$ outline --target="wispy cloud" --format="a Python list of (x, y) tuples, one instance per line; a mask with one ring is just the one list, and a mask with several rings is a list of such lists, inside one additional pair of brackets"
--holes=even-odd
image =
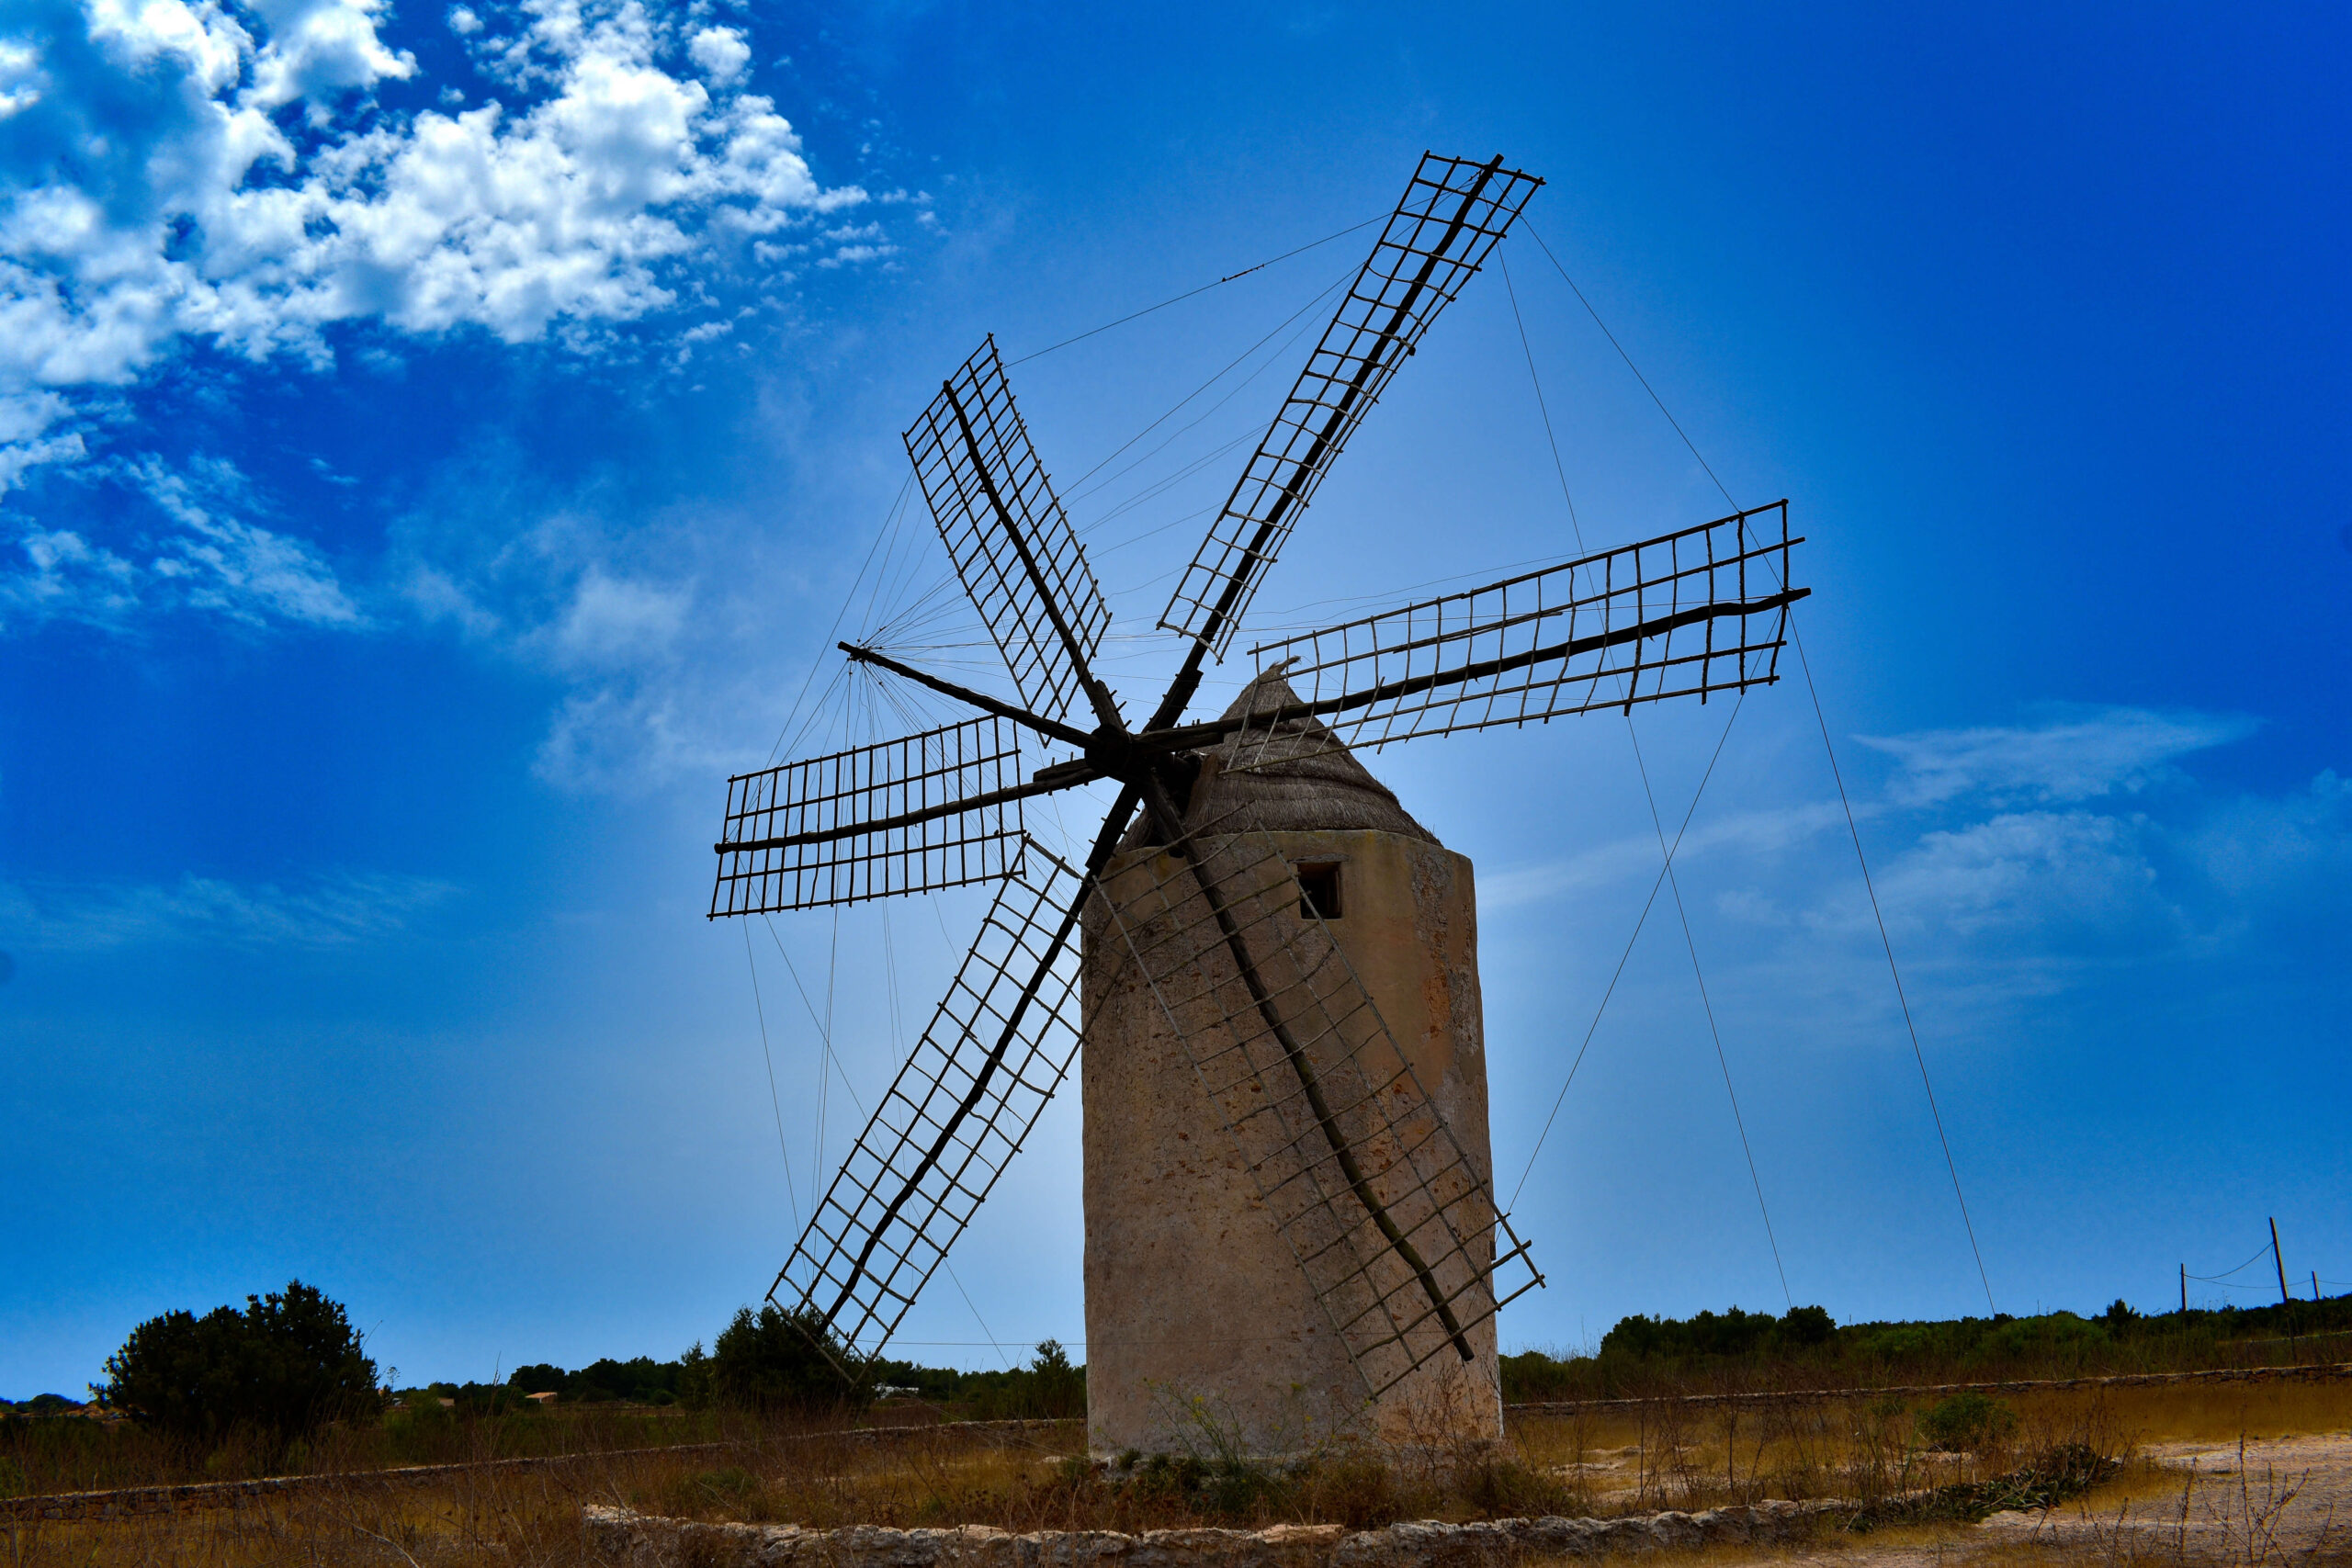
[(708, 657), (719, 620), (706, 556), (730, 521), (685, 508), (642, 518), (598, 481), (553, 491), (499, 452), (451, 468), (435, 495), (396, 525), (394, 548), (399, 592), (420, 620), (449, 628), (489, 655), (557, 677), (570, 688), (558, 701), (537, 762), (541, 776), (567, 787), (629, 788), (689, 767), (709, 771), (718, 712), (711, 689), (747, 677), (739, 659)]
[(1928, 832), (1888, 865), (1880, 876), (1880, 905), (1898, 926), (1981, 953), (1986, 946), (2028, 943), (2043, 954), (2171, 946), (2188, 932), (2189, 916), (2165, 886), (2151, 856), (2150, 837), (2160, 830), (2144, 818), (2082, 811), (2001, 813), (1960, 828)]
[[(1497, 909), (1532, 904), (1633, 879), (1647, 882), (1657, 876), (1662, 854), (1656, 837), (1639, 835), (1612, 841), (1561, 860), (1500, 869), (1480, 877), (1478, 895), (1481, 907)], [(1823, 800), (1769, 809), (1738, 811), (1711, 818), (1704, 808), (1679, 840), (1676, 864), (1687, 867), (1718, 853), (1779, 852), (1843, 823), (1843, 812), (1835, 801)]]
[[(1927, 731), (1873, 743), (1901, 763), (1882, 792), (1855, 798), (1872, 852), (1876, 914), (1857, 876), (1838, 803), (1820, 800), (1698, 818), (1678, 855), (1687, 897), (1698, 893), (1720, 922), (1700, 940), (1729, 983), (1794, 995), (1820, 989), (1828, 972), (1867, 974), (1878, 950), (1878, 915), (1885, 919), (1905, 967), (1949, 1018), (2056, 996), (2093, 973), (2352, 942), (2352, 782), (2327, 771), (2302, 788), (2275, 795), (2205, 786), (2178, 761), (2251, 733), (2254, 724), (2239, 716), (2120, 708), (2071, 711), (2038, 725)], [(1481, 907), (1497, 910), (1576, 896), (1615, 917), (1658, 874), (1656, 840), (1637, 835), (1556, 863), (1492, 871), (1481, 878)]]
[(2234, 716), (2163, 713), (2120, 706), (2077, 713), (2041, 725), (1930, 731), (1889, 738), (1859, 737), (1862, 744), (1896, 758), (1900, 768), (1888, 791), (1894, 801), (1905, 806), (1928, 806), (1973, 793), (2002, 800), (2072, 802), (2146, 787), (2180, 757), (2244, 739), (2256, 728), (2255, 720)]
[(673, 648), (684, 626), (692, 597), (692, 588), (613, 575), (602, 563), (591, 563), (572, 585), (570, 599), (559, 617), (545, 629), (545, 642), (563, 662), (594, 669), (612, 669), (665, 657)]
[(356, 627), (365, 620), (321, 555), (306, 543), (225, 514), (220, 502), (243, 502), (250, 508), (256, 501), (233, 467), (220, 459), (199, 464), (196, 474), (171, 472), (151, 458), (137, 468), (143, 489), (181, 531), (164, 544), (151, 569), (157, 577), (177, 587), (187, 604), (256, 625), (271, 619), (324, 626)]
[(449, 899), (458, 891), (450, 883), (379, 874), (341, 874), (292, 887), (188, 876), (175, 884), (0, 884), (0, 941), (19, 951), (85, 952), (149, 945), (197, 945), (320, 949), (346, 947), (383, 938), (408, 928), (418, 916)]
[(101, 626), (127, 626), (140, 614), (175, 607), (218, 615), (248, 626), (289, 625), (344, 629), (363, 628), (368, 621), (316, 547), (248, 520), (264, 504), (232, 463), (218, 459), (198, 459), (184, 470), (170, 469), (153, 458), (109, 466), (95, 478), (120, 483), (151, 503), (154, 525), (106, 546), (73, 531), (22, 525), (14, 540), (24, 568), (0, 576), (0, 613), (18, 621), (69, 619)]

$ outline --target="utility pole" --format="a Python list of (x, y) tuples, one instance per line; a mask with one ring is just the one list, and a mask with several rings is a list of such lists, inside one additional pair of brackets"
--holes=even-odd
[(2315, 1269), (2312, 1273), (2312, 1280), (2313, 1291), (2313, 1298), (2315, 1302), (2323, 1300), (2320, 1290)]
[(2283, 1260), (2280, 1251), (2275, 1216), (2269, 1219), (2270, 1231), (2273, 1242), (2274, 1258), (2281, 1296), (2282, 1305), (2288, 1303), (2290, 1300), (2283, 1269)]
[(2187, 1280), (2185, 1263), (2179, 1265), (2180, 1278), (2180, 1311), (2185, 1315), (2188, 1310), (2188, 1299), (2186, 1288)]

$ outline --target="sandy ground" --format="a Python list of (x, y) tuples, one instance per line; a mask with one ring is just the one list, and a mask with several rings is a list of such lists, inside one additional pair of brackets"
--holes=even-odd
[(2171, 1442), (2149, 1444), (2143, 1452), (2177, 1480), (2160, 1491), (2132, 1488), (2138, 1495), (2095, 1496), (2046, 1515), (2004, 1513), (1985, 1521), (1979, 1533), (1998, 1540), (2120, 1544), (2126, 1538), (2142, 1551), (2165, 1547), (2177, 1556), (2245, 1562), (2352, 1562), (2352, 1434), (2320, 1434), (2233, 1442)]
[(2004, 1512), (1971, 1528), (1894, 1532), (1791, 1552), (1736, 1555), (1717, 1561), (1723, 1568), (1753, 1562), (1759, 1568), (1958, 1568), (2013, 1563), (2150, 1565), (2165, 1563), (2258, 1565), (2352, 1564), (2352, 1435), (2329, 1434), (2231, 1442), (2149, 1443), (2141, 1452), (2160, 1468), (2155, 1475), (2143, 1472), (2080, 1501), (2045, 1513)]

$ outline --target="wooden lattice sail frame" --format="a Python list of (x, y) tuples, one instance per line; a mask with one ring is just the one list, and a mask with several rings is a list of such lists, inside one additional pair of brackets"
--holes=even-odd
[[(1428, 154), (1420, 164), (1174, 591), (1159, 624), (1184, 640), (1183, 662), (1142, 724), (1131, 725), (1092, 664), (1110, 618), (1100, 587), (1029, 438), (992, 338), (952, 374), (905, 438), (910, 459), (962, 584), (999, 648), (1021, 703), (1006, 702), (851, 643), (844, 653), (966, 705), (977, 716), (930, 732), (731, 778), (712, 917), (815, 908), (993, 879), (998, 891), (979, 933), (922, 1037), (832, 1179), (770, 1292), (845, 1363), (877, 1356), (1033, 1129), (1079, 1049), (1074, 934), (1085, 902), (1098, 899), (1180, 1035), (1199, 1082), (1373, 1399), (1437, 1356), (1472, 1359), (1468, 1330), (1540, 1279), (1485, 1179), (1445, 1125), (1323, 921), (1270, 916), (1304, 907), (1296, 874), (1247, 814), (1186, 825), (1197, 753), (1222, 746), (1235, 767), (1320, 747), (1369, 746), (1772, 683), (1792, 602), (1785, 502), (1251, 649), (1261, 673), (1286, 672), (1282, 697), (1215, 720), (1183, 722), (1208, 659), (1224, 656), (1261, 580), (1342, 448), (1437, 317), (1477, 272), (1543, 182), (1502, 164)], [(1069, 864), (1028, 839), (1023, 802), (1101, 780), (1119, 788), (1082, 863)], [(1078, 750), (1076, 759), (1023, 774), (1022, 736)], [(1114, 873), (1114, 854), (1132, 829), (1162, 852)]]

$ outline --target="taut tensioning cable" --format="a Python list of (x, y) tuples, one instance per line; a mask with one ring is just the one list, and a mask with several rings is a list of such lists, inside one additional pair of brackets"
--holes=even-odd
[[(1997, 1313), (1986, 1269), (1916, 1027), (1850, 804), (1795, 615), (1792, 609), (1788, 621), (1791, 641), (1795, 648), (1873, 916), (1929, 1109), (1988, 1307)], [(1523, 226), (1709, 478), (1736, 512), (1739, 504), (1626, 349), (1532, 223)]]
[(1235, 281), (1289, 258), (1317, 248), (1392, 216), (1385, 211), (1317, 240), (1284, 252), (1247, 267), (1187, 290), (1155, 304), (1132, 312), (1055, 344), (1006, 362), (1008, 369), (1165, 309), (1188, 299)]

